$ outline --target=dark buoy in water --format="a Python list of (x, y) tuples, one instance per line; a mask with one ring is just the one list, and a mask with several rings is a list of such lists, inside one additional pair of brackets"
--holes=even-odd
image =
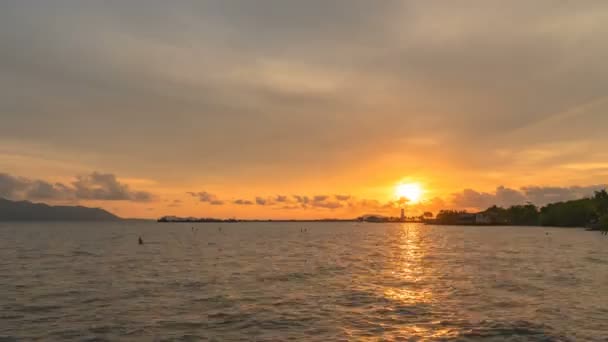
[(143, 241), (141, 237), (141, 235), (138, 239), (138, 243), (139, 245), (143, 245)]

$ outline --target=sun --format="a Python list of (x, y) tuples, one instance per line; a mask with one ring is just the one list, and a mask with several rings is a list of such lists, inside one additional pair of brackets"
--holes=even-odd
[(420, 184), (416, 183), (403, 183), (397, 185), (395, 189), (395, 194), (399, 199), (403, 198), (407, 199), (411, 203), (415, 203), (419, 202), (423, 194), (423, 190)]

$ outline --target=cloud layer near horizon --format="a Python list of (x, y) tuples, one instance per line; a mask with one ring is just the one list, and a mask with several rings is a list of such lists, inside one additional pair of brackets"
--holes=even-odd
[(200, 202), (207, 203), (214, 205), (259, 206), (271, 207), (278, 210), (300, 210), (323, 209), (332, 211), (336, 209), (347, 208), (361, 211), (362, 213), (366, 211), (396, 214), (394, 211), (405, 205), (409, 211), (419, 212), (428, 211), (438, 211), (444, 209), (461, 209), (482, 210), (494, 205), (505, 207), (522, 204), (532, 203), (540, 207), (552, 203), (577, 199), (593, 196), (594, 192), (608, 188), (608, 184), (597, 184), (599, 185), (560, 187), (538, 186), (528, 186), (517, 189), (500, 186), (493, 192), (483, 192), (470, 189), (465, 189), (442, 198), (438, 197), (424, 200), (419, 203), (408, 203), (397, 200), (384, 202), (371, 199), (360, 199), (350, 195), (280, 195), (267, 197), (256, 196), (254, 200), (250, 200), (241, 198), (229, 201), (219, 200), (218, 196), (204, 191), (196, 193), (192, 192), (187, 193), (199, 198)]
[(154, 198), (151, 193), (144, 191), (131, 190), (129, 186), (120, 182), (116, 179), (115, 175), (96, 172), (89, 173), (91, 174), (77, 176), (75, 180), (69, 184), (60, 183), (60, 182), (53, 183), (42, 180), (34, 180), (23, 177), (17, 177), (4, 173), (0, 173), (0, 197), (11, 199), (43, 200), (52, 201), (89, 200), (112, 201), (124, 201), (145, 202), (150, 201)]
[(488, 192), (481, 192), (470, 189), (466, 189), (461, 192), (453, 194), (451, 200), (452, 206), (459, 209), (466, 208), (484, 209), (494, 205), (505, 207), (519, 204), (532, 203), (538, 206), (543, 206), (550, 203), (572, 200), (591, 196), (597, 191), (608, 188), (606, 184), (583, 186), (557, 187), (529, 186), (518, 189), (511, 189), (503, 186), (497, 187), (496, 191), (492, 193)]
[[(256, 196), (252, 199), (240, 198), (228, 200), (208, 191), (189, 192), (185, 194), (201, 203), (213, 206), (253, 206), (269, 208), (273, 210), (302, 211), (324, 211), (331, 212), (343, 210), (353, 213), (381, 213), (394, 215), (405, 204), (411, 214), (427, 211), (436, 212), (443, 209), (459, 209), (482, 210), (493, 205), (506, 207), (512, 205), (531, 203), (541, 206), (551, 203), (576, 199), (592, 196), (595, 191), (608, 188), (608, 184), (597, 184), (599, 185), (559, 187), (537, 186), (528, 186), (517, 189), (500, 186), (493, 192), (486, 192), (467, 189), (442, 197), (427, 199), (419, 203), (405, 203), (401, 201), (381, 201), (374, 199), (367, 199), (345, 194), (325, 195), (290, 195)], [(69, 184), (30, 179), (0, 172), (0, 198), (38, 200), (50, 202), (81, 201), (121, 201), (144, 202), (157, 201), (158, 197), (147, 191), (132, 190), (130, 186), (117, 180), (115, 175), (96, 172), (78, 176)], [(169, 200), (168, 208), (181, 207), (185, 202), (180, 199)]]

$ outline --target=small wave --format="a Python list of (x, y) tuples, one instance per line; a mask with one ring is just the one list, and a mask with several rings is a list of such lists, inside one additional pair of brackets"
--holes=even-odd
[(345, 292), (343, 296), (338, 299), (338, 304), (348, 307), (359, 307), (371, 305), (375, 305), (386, 304), (390, 303), (389, 299), (370, 291), (358, 290), (351, 290)]
[(260, 328), (266, 330), (278, 330), (289, 331), (290, 329), (305, 328), (311, 324), (312, 319), (305, 320), (297, 319), (293, 319), (281, 318), (279, 319), (272, 319), (266, 320), (254, 319), (248, 320), (242, 323), (237, 325), (237, 329)]
[(328, 274), (339, 273), (342, 271), (346, 270), (346, 267), (337, 265), (330, 265), (328, 266), (322, 266), (318, 268), (317, 272), (321, 274)]
[(93, 253), (85, 251), (77, 250), (75, 251), (73, 251), (70, 256), (74, 257), (81, 256), (95, 257), (99, 257), (100, 255)]
[(581, 279), (576, 276), (577, 275), (571, 274), (557, 274), (559, 275), (552, 276), (551, 279), (556, 283), (562, 285), (573, 286), (578, 285), (581, 283)]
[(542, 290), (537, 287), (530, 284), (518, 282), (506, 281), (498, 281), (493, 287), (496, 289), (503, 290), (519, 294), (521, 293), (525, 294), (529, 294), (536, 293)]
[(207, 318), (215, 324), (220, 325), (232, 325), (251, 319), (251, 315), (241, 312), (237, 313), (217, 312), (215, 313), (211, 313), (207, 315)]
[(185, 334), (183, 335), (178, 337), (177, 336), (175, 340), (180, 341), (199, 341), (204, 340), (202, 336), (191, 334)]
[(488, 338), (503, 338), (524, 337), (529, 341), (553, 341), (557, 339), (560, 341), (571, 341), (563, 336), (555, 336), (553, 333), (552, 328), (546, 325), (525, 321), (504, 322), (488, 321), (484, 320), (474, 325), (460, 327), (468, 330), (460, 334), (461, 337), (478, 339), (479, 338), (487, 339)]
[(115, 332), (118, 330), (116, 326), (107, 325), (104, 325), (100, 326), (96, 326), (89, 328), (89, 330), (91, 333), (98, 334), (108, 334), (114, 332)]
[(299, 281), (314, 277), (314, 273), (300, 272), (291, 272), (293, 273), (280, 274), (276, 274), (268, 276), (264, 276), (257, 279), (262, 282), (278, 282)]
[(0, 342), (17, 342), (20, 340), (15, 337), (11, 336), (0, 336)]
[(585, 257), (584, 260), (594, 263), (599, 264), (608, 264), (608, 260), (601, 259), (593, 257)]
[[(383, 316), (389, 315), (404, 316), (412, 316), (419, 317), (428, 313), (428, 310), (424, 309), (425, 305), (421, 304), (417, 304), (415, 305), (399, 305), (388, 308), (388, 307), (381, 308), (374, 311), (374, 313)], [(388, 317), (386, 318), (393, 319)]]
[(19, 312), (28, 313), (46, 313), (58, 310), (62, 308), (62, 306), (56, 305), (23, 305), (16, 308), (15, 307), (15, 311)]
[(67, 291), (54, 292), (50, 292), (41, 294), (35, 297), (36, 300), (47, 299), (52, 298), (73, 297), (79, 296), (78, 295), (82, 292), (78, 290), (65, 290)]
[(200, 289), (207, 286), (208, 284), (207, 282), (192, 280), (187, 280), (185, 281), (174, 281), (167, 284), (171, 287), (176, 287), (188, 289)]
[(87, 298), (80, 301), (80, 303), (84, 304), (88, 304), (104, 302), (105, 300), (104, 298), (94, 297), (92, 298)]
[(207, 325), (207, 323), (199, 321), (160, 321), (156, 323), (163, 328), (170, 329), (170, 330), (189, 329), (196, 329), (205, 328)]

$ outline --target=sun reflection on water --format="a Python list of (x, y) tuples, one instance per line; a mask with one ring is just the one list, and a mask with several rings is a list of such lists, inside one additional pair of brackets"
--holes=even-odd
[(441, 322), (425, 322), (424, 317), (425, 313), (440, 304), (432, 286), (434, 275), (433, 265), (425, 259), (433, 252), (425, 242), (424, 226), (419, 225), (403, 224), (393, 243), (389, 266), (387, 270), (387, 285), (383, 289), (383, 297), (389, 300), (394, 308), (408, 308), (407, 313), (411, 314), (411, 317), (397, 317), (404, 322), (399, 325), (398, 335), (403, 337), (442, 338), (457, 336), (457, 332), (451, 328), (442, 326)]

